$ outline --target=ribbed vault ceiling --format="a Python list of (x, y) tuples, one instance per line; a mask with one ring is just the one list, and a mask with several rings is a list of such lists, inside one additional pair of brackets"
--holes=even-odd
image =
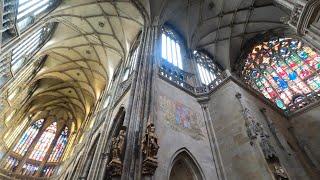
[(47, 55), (47, 59), (44, 66), (36, 76), (35, 80), (39, 85), (29, 101), (30, 109), (31, 112), (46, 111), (56, 112), (66, 119), (76, 120), (78, 128), (81, 123), (88, 115), (97, 101), (102, 91), (106, 87), (115, 68), (128, 54), (130, 45), (137, 35), (143, 25), (143, 19), (134, 5), (128, 1), (114, 2), (98, 2), (95, 0), (69, 0), (63, 2), (54, 12), (50, 14), (50, 21), (58, 22), (57, 28), (51, 39), (42, 49), (38, 55)]
[[(288, 16), (285, 12), (276, 7), (273, 0), (150, 0), (150, 13), (154, 23), (160, 23), (158, 24), (168, 23), (174, 27), (179, 33), (181, 33), (189, 48), (194, 49), (203, 49), (213, 55), (220, 64), (226, 68), (231, 69), (233, 64), (240, 54), (241, 49), (246, 42), (253, 37), (268, 30), (276, 30), (281, 31), (288, 26), (281, 22), (281, 19)], [(141, 0), (147, 6), (149, 6), (145, 1)]]

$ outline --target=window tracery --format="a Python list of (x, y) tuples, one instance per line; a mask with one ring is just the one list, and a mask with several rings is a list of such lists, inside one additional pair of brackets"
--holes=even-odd
[(53, 122), (43, 133), (35, 146), (29, 158), (34, 160), (41, 161), (43, 160), (52, 142), (55, 137), (55, 136), (57, 129), (57, 123), (55, 122)]
[(5, 142), (8, 148), (9, 147), (12, 145), (12, 144), (14, 140), (18, 136), (19, 132), (21, 132), (27, 124), (29, 119), (27, 116), (14, 130), (13, 133), (11, 130), (7, 131), (9, 132), (5, 134)]
[[(65, 124), (63, 129), (58, 131), (58, 123), (56, 122), (51, 123), (48, 127), (44, 129), (43, 127), (45, 123), (45, 119), (41, 119), (31, 124), (30, 127), (28, 127), (12, 150), (13, 151), (9, 151), (8, 156), (4, 159), (3, 164), (3, 168), (8, 171), (19, 173), (22, 175), (31, 176), (49, 177), (53, 175), (60, 161), (65, 160), (66, 156), (70, 153), (71, 147), (70, 141), (74, 141), (75, 136), (74, 131), (74, 123), (71, 124), (71, 129)], [(14, 132), (21, 128), (19, 124)], [(28, 120), (30, 119), (26, 117), (24, 121)], [(22, 161), (25, 164), (21, 164)], [(16, 172), (17, 168), (19, 170)]]
[(18, 166), (19, 162), (16, 158), (9, 156), (6, 161), (4, 167), (4, 169), (12, 171), (13, 170)]
[(41, 176), (45, 177), (49, 177), (53, 175), (55, 168), (56, 167), (51, 166), (47, 166), (43, 168)]
[(22, 167), (22, 175), (25, 175), (30, 176), (35, 175), (35, 174), (39, 168), (39, 166), (37, 165), (32, 164), (28, 163), (25, 163)]
[(5, 43), (11, 40), (12, 38), (17, 36), (20, 32), (24, 31), (38, 20), (43, 14), (48, 12), (56, 7), (59, 1), (55, 0), (4, 0), (3, 6), (2, 25), (2, 43)]
[(166, 28), (163, 28), (162, 31), (161, 40), (162, 50), (161, 57), (166, 61), (172, 64), (180, 69), (183, 69), (182, 57), (181, 50), (181, 44), (173, 31)]
[(44, 120), (45, 119), (40, 119), (31, 125), (22, 136), (17, 144), (14, 148), (13, 151), (18, 154), (22, 156), (24, 156), (32, 142), (38, 133), (43, 124)]
[(64, 150), (66, 147), (68, 139), (68, 129), (66, 126), (63, 131), (61, 133), (52, 151), (48, 160), (48, 162), (58, 162), (60, 159), (64, 151)]
[(194, 50), (193, 55), (197, 64), (198, 71), (200, 78), (201, 82), (206, 85), (210, 85), (208, 84), (213, 83), (216, 85), (217, 85), (222, 81), (223, 77), (222, 72), (219, 68), (214, 62), (211, 58), (203, 53), (196, 51), (195, 52)]
[(290, 38), (273, 38), (268, 41), (255, 46), (245, 59), (241, 74), (245, 82), (250, 85), (256, 90), (264, 95), (268, 99), (287, 112), (296, 110), (297, 109), (303, 107), (316, 99), (319, 99), (320, 93), (320, 55), (312, 49), (299, 40)]
[(20, 69), (30, 61), (35, 53), (44, 43), (50, 36), (50, 35), (53, 31), (55, 24), (56, 23), (49, 23), (32, 33), (24, 39), (23, 40), (19, 42), (17, 46), (13, 48), (13, 50), (7, 53), (0, 61), (0, 87), (4, 85), (10, 78), (15, 76), (20, 70)]

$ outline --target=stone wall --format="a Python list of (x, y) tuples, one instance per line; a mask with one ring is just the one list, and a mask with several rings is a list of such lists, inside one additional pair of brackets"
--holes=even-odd
[(215, 180), (217, 178), (213, 156), (210, 147), (208, 137), (202, 112), (200, 105), (196, 100), (196, 99), (179, 89), (160, 79), (155, 79), (155, 86), (154, 107), (156, 132), (158, 136), (160, 148), (158, 154), (158, 160), (159, 164), (154, 177), (159, 180), (165, 179), (169, 178), (172, 162), (176, 154), (180, 150), (188, 150), (200, 167), (199, 168), (205, 179)]
[(301, 147), (305, 150), (314, 165), (319, 167), (320, 157), (320, 107), (316, 107), (302, 114), (295, 116), (294, 117), (290, 119), (291, 125), (292, 123), (293, 130), (299, 142)]
[[(294, 152), (287, 143), (288, 141), (293, 149), (299, 149), (293, 138), (287, 129), (289, 126), (287, 119), (283, 117), (280, 113), (270, 108), (257, 98), (249, 93), (231, 80), (229, 80), (214, 92), (211, 95), (208, 107), (213, 124), (216, 137), (216, 141), (221, 153), (222, 163), (228, 180), (245, 180), (252, 179), (267, 180), (272, 179), (272, 175), (265, 160), (258, 143), (251, 145), (249, 140), (242, 110), (240, 103), (235, 96), (239, 92), (242, 96), (242, 102), (249, 110), (251, 114), (257, 122), (261, 123), (266, 131), (270, 136), (270, 141), (276, 151), (281, 163), (288, 173), (291, 179), (308, 179), (304, 169), (297, 160), (300, 155), (300, 152)], [(260, 109), (262, 108), (266, 108), (266, 115), (273, 121), (278, 132), (281, 132), (280, 142), (278, 143), (268, 127), (267, 122)], [(282, 149), (279, 147), (281, 146), (285, 147)]]

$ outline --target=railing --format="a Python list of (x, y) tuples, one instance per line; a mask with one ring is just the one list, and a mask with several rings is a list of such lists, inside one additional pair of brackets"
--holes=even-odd
[(195, 84), (194, 80), (195, 76), (194, 74), (186, 72), (180, 69), (165, 61), (161, 61), (163, 62), (159, 68), (159, 76), (163, 79), (167, 81), (176, 85), (185, 91), (189, 92), (190, 93), (195, 96), (208, 94), (209, 93), (219, 85), (227, 76), (224, 72), (224, 75), (223, 73), (221, 78), (218, 78), (213, 81), (208, 85), (206, 86), (196, 87), (192, 84)]
[[(209, 84), (205, 86), (196, 87), (187, 82), (187, 79), (195, 75), (190, 74), (183, 71), (175, 67), (169, 63), (163, 62), (159, 68), (159, 72), (158, 73), (161, 78), (183, 90), (189, 93), (193, 96), (196, 97), (208, 95), (217, 88), (220, 84), (226, 80), (228, 76), (227, 72), (223, 72), (222, 76), (216, 79)], [(286, 110), (283, 110), (284, 114), (289, 116), (299, 111), (300, 112), (307, 109), (313, 105), (317, 105), (320, 101), (320, 92), (314, 92), (302, 97), (298, 97), (290, 104), (288, 106)], [(242, 87), (246, 88), (260, 97), (264, 100), (270, 102), (268, 103), (275, 104), (254, 90), (253, 88), (242, 85)], [(239, 82), (237, 83), (244, 84)]]
[(186, 72), (176, 67), (170, 63), (166, 61), (162, 61), (160, 66), (159, 71), (160, 76), (174, 83), (184, 89), (190, 92), (195, 92), (195, 89), (193, 84), (195, 84), (195, 81), (194, 74)]

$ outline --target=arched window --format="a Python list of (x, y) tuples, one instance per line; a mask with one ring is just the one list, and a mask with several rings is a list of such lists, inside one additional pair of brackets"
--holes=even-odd
[(39, 166), (27, 163), (25, 163), (22, 167), (22, 175), (25, 175), (30, 176), (35, 175), (35, 174), (39, 168)]
[(221, 70), (218, 67), (211, 58), (203, 53), (196, 51), (195, 52), (194, 50), (193, 55), (197, 64), (198, 71), (200, 78), (201, 82), (206, 85), (210, 85), (208, 84), (213, 83), (216, 85), (218, 85), (222, 80), (223, 79)]
[(65, 128), (61, 133), (52, 151), (48, 160), (48, 162), (58, 162), (60, 159), (62, 155), (67, 144), (68, 136), (68, 129), (66, 126)]
[(5, 140), (5, 144), (6, 142), (7, 147), (10, 147), (13, 142), (22, 130), (23, 130), (27, 123), (29, 119), (29, 117), (26, 117), (23, 121), (19, 123), (19, 125), (15, 128), (13, 132), (11, 130), (6, 133), (4, 138)]
[(36, 51), (40, 49), (44, 43), (50, 36), (53, 31), (55, 24), (53, 23), (49, 23), (47, 24), (41, 28), (31, 33), (25, 38), (16, 44), (16, 45), (13, 49), (13, 50), (4, 55), (4, 56), (0, 61), (0, 87), (4, 85), (12, 76), (16, 76), (17, 73), (21, 70), (24, 65), (28, 64), (32, 58)]
[(292, 111), (302, 107), (309, 103), (309, 99), (312, 97), (318, 97), (320, 89), (320, 55), (297, 39), (285, 38), (273, 38), (268, 41), (261, 43), (255, 46), (245, 59), (241, 74), (245, 82), (264, 95), (268, 99), (275, 103), (280, 108), (286, 111)]
[(181, 69), (183, 69), (182, 60), (181, 47), (180, 43), (181, 44), (175, 34), (171, 30), (164, 28), (162, 30), (161, 43), (162, 41), (162, 56), (163, 60), (167, 61), (177, 67)]
[(49, 176), (53, 175), (55, 168), (56, 167), (54, 167), (47, 166), (43, 168), (41, 175), (43, 177), (51, 177)]
[(27, 151), (32, 142), (38, 133), (40, 128), (42, 127), (43, 123), (44, 120), (42, 118), (31, 125), (26, 131), (20, 139), (16, 146), (15, 146), (13, 150), (14, 152), (23, 156)]
[(25, 30), (33, 24), (47, 12), (53, 9), (57, 6), (59, 1), (55, 0), (4, 0), (2, 13), (4, 12), (2, 16), (3, 21), (2, 22), (2, 44), (7, 42), (20, 33)]
[(43, 160), (55, 136), (57, 128), (57, 123), (55, 122), (53, 122), (45, 131), (41, 136), (34, 148), (29, 158), (34, 160), (41, 161)]
[(139, 46), (137, 46), (134, 51), (131, 57), (130, 66), (130, 73), (134, 70), (135, 70), (138, 57), (138, 52)]
[(6, 161), (4, 167), (4, 169), (11, 171), (13, 170), (18, 166), (19, 162), (16, 158), (9, 156)]
[(18, 7), (17, 20), (18, 24), (18, 28), (20, 31), (25, 29), (28, 26), (33, 23), (33, 22), (35, 18), (36, 17), (42, 14), (43, 12), (48, 11), (49, 7), (54, 3), (54, 0), (19, 0)]

